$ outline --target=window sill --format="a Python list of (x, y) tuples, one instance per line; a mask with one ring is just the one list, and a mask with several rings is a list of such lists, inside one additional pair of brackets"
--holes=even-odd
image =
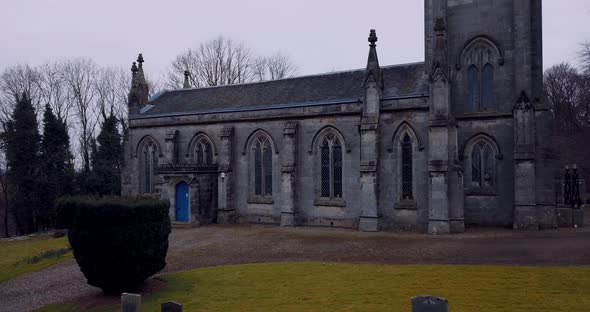
[(464, 190), (465, 195), (470, 196), (497, 196), (497, 194), (496, 190), (489, 188), (470, 188)]
[(248, 198), (247, 203), (250, 204), (266, 204), (270, 205), (274, 203), (273, 198), (272, 196), (266, 196), (252, 195)]
[(347, 202), (342, 199), (329, 199), (325, 198), (327, 199), (319, 199), (314, 201), (314, 205), (317, 206), (322, 206), (341, 207), (345, 207)]
[(401, 200), (395, 205), (395, 209), (402, 210), (416, 210), (417, 208), (416, 202), (413, 200)]

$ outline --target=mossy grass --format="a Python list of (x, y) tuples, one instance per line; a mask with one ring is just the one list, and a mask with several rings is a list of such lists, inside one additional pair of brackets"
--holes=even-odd
[[(445, 297), (449, 300), (451, 311), (528, 311), (533, 312), (552, 311), (583, 311), (590, 305), (590, 267), (536, 267), (514, 266), (393, 265), (343, 264), (305, 262), (301, 263), (278, 263), (212, 267), (161, 275), (167, 284), (159, 291), (142, 297), (142, 311), (158, 311), (160, 303), (173, 300), (183, 304), (184, 311), (406, 311), (410, 311), (410, 300), (412, 296), (426, 294)], [(74, 302), (46, 307), (38, 311), (79, 311)], [(119, 306), (102, 306), (93, 311), (119, 311)]]
[(21, 240), (4, 240), (0, 241), (0, 249), (2, 256), (0, 256), (0, 283), (13, 278), (29, 273), (41, 270), (47, 267), (72, 258), (72, 254), (66, 237), (58, 238), (54, 238), (50, 235), (40, 235)]

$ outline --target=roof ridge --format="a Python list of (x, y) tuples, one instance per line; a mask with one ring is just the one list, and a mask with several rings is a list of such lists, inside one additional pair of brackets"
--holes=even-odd
[[(327, 76), (340, 74), (357, 72), (362, 71), (366, 71), (366, 68), (360, 68), (354, 69), (328, 72), (291, 77), (272, 80), (259, 81), (243, 83), (222, 85), (216, 86), (196, 87), (183, 89), (165, 90), (161, 93), (178, 92), (182, 92), (198, 90), (203, 90), (219, 88), (230, 87), (236, 87), (240, 86), (261, 84), (278, 82), (283, 81), (301, 79), (315, 77)], [(381, 69), (387, 69), (391, 68), (409, 66), (416, 65), (425, 64), (424, 60), (419, 62), (414, 62), (381, 66)]]

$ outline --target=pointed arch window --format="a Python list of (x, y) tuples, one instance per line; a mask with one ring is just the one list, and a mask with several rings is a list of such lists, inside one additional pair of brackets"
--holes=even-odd
[(414, 200), (413, 191), (413, 144), (410, 136), (406, 133), (400, 143), (401, 155), (401, 173), (402, 195), (402, 200)]
[(254, 195), (259, 196), (272, 196), (273, 189), (272, 186), (273, 181), (272, 176), (272, 148), (270, 140), (264, 136), (260, 135), (255, 139), (252, 145), (253, 173)]
[(494, 189), (496, 184), (496, 152), (489, 142), (481, 140), (472, 145), (470, 155), (470, 170), (469, 185), (471, 189)]
[(194, 152), (195, 158), (194, 160), (197, 165), (201, 166), (212, 165), (213, 163), (213, 155), (212, 146), (210, 142), (207, 138), (203, 137), (196, 142)]
[(320, 156), (321, 168), (320, 172), (321, 186), (320, 192), (322, 198), (329, 199), (341, 199), (343, 194), (342, 189), (343, 189), (342, 158), (342, 146), (340, 141), (334, 134), (330, 133), (323, 138), (320, 144)]
[(155, 187), (156, 171), (158, 164), (159, 153), (157, 145), (151, 140), (147, 140), (143, 145), (141, 152), (141, 166), (140, 175), (141, 189), (142, 193), (147, 194), (155, 193)]

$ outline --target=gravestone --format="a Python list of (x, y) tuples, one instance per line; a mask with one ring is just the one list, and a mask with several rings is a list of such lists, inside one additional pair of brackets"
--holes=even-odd
[(182, 305), (178, 303), (171, 301), (173, 302), (166, 302), (161, 304), (161, 312), (182, 312)]
[(122, 293), (121, 296), (121, 312), (140, 312), (141, 300), (141, 295), (128, 293)]
[(448, 302), (446, 299), (432, 296), (416, 296), (411, 299), (412, 307), (412, 312), (448, 312)]

